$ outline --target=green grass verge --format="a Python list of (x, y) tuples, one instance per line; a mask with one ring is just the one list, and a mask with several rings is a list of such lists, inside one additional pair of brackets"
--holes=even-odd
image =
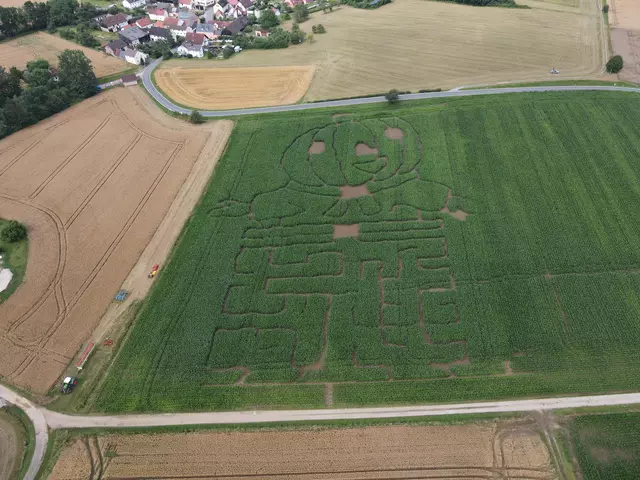
[(20, 429), (24, 440), (24, 448), (22, 452), (22, 457), (19, 470), (15, 474), (15, 478), (19, 480), (23, 479), (28, 469), (35, 447), (35, 430), (33, 425), (27, 415), (20, 409), (14, 406), (10, 406), (0, 410), (0, 415), (6, 415), (10, 421)]
[[(640, 157), (640, 98), (637, 94), (609, 92), (550, 92), (422, 101), (263, 115), (238, 119), (229, 146), (172, 257), (150, 294), (98, 397), (96, 408), (102, 411), (154, 411), (323, 407), (330, 396), (324, 386), (331, 383), (334, 406), (426, 403), (639, 390), (640, 284), (640, 215), (633, 206), (640, 202), (640, 165), (630, 159)], [(334, 225), (360, 224), (359, 238), (333, 239)], [(341, 199), (341, 187), (364, 185), (370, 195)], [(356, 155), (357, 143), (377, 148), (377, 154)], [(441, 210), (470, 212), (465, 222)], [(313, 141), (324, 143), (324, 152), (309, 154)], [(389, 137), (388, 128), (402, 130), (402, 142)], [(352, 113), (347, 117), (333, 118), (331, 113)]]
[[(3, 256), (2, 262), (5, 268), (9, 268), (13, 274), (13, 276), (8, 288), (0, 293), (0, 304), (4, 302), (19, 286), (23, 281), (27, 266), (28, 248), (28, 239), (23, 240), (15, 243), (11, 243), (3, 242), (0, 238), (0, 250)], [(4, 220), (0, 219), (0, 231), (8, 224), (8, 220)]]
[(621, 413), (579, 416), (572, 419), (569, 425), (582, 474), (585, 480), (634, 480), (640, 478), (640, 413)]
[(639, 85), (629, 82), (619, 81), (615, 82), (596, 80), (559, 80), (555, 81), (528, 82), (505, 84), (500, 84), (488, 86), (470, 87), (463, 88), (460, 90), (475, 90), (501, 88), (532, 87), (543, 86), (610, 86), (631, 87), (636, 88), (640, 87)]

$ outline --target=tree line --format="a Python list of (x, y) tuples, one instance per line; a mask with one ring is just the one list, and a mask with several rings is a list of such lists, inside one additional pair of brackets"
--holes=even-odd
[(47, 29), (53, 31), (60, 27), (77, 25), (82, 24), (87, 26), (99, 13), (94, 5), (86, 3), (80, 6), (76, 0), (50, 0), (46, 2), (36, 2), (28, 1), (24, 3), (23, 7), (0, 7), (0, 40), (14, 37), (25, 33)]
[(98, 92), (98, 83), (90, 61), (81, 50), (65, 50), (59, 56), (57, 71), (53, 70), (46, 60), (40, 59), (28, 62), (26, 70), (22, 71), (13, 66), (8, 70), (0, 66), (0, 138), (3, 138), (21, 129), (34, 124), (69, 107), (73, 104)]

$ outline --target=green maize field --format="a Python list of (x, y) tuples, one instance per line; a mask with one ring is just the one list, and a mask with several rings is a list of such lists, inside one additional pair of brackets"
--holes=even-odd
[(102, 411), (160, 411), (402, 404), (629, 390), (640, 389), (640, 137), (640, 96), (610, 92), (565, 92), (448, 99), (446, 105), (434, 101), (357, 107), (347, 112), (320, 110), (239, 119), (219, 166), (102, 386), (93, 408)]
[(579, 416), (571, 420), (569, 425), (582, 475), (585, 480), (637, 480), (640, 476), (640, 413), (621, 413)]

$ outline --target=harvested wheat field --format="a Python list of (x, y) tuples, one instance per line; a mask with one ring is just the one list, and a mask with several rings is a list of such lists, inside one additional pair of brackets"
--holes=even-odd
[[(168, 213), (175, 214), (174, 197), (188, 214), (202, 191), (195, 191), (187, 202), (181, 187), (192, 171), (204, 162), (215, 165), (231, 130), (231, 122), (218, 122), (195, 128), (177, 120), (168, 128), (153, 120), (137, 89), (118, 88), (95, 97), (0, 142), (0, 217), (16, 219), (26, 224), (29, 230), (29, 256), (24, 282), (12, 296), (0, 306), (0, 376), (19, 386), (41, 394), (49, 389), (90, 335), (111, 300)], [(177, 231), (182, 227), (181, 223), (172, 228)]]
[(0, 64), (7, 69), (13, 66), (24, 68), (27, 62), (39, 58), (44, 58), (54, 65), (58, 62), (58, 55), (67, 49), (80, 50), (91, 60), (96, 76), (100, 77), (120, 72), (129, 68), (130, 64), (106, 54), (43, 32), (39, 32), (0, 43)]
[(322, 480), (437, 478), (494, 478), (551, 479), (556, 478), (545, 446), (533, 423), (486, 423), (474, 425), (427, 426), (395, 426), (316, 430), (232, 432), (207, 432), (183, 434), (137, 435), (113, 435), (72, 441), (66, 445), (49, 480), (83, 480), (89, 478), (166, 479), (179, 478), (202, 479), (221, 479), (276, 478)]
[[(279, 66), (312, 65), (316, 67), (314, 77), (304, 100), (309, 101), (383, 92), (392, 88), (415, 91), (428, 88), (451, 88), (463, 85), (493, 84), (503, 82), (550, 80), (553, 66), (561, 71), (559, 78), (590, 78), (601, 72), (603, 65), (603, 38), (600, 25), (600, 4), (595, 0), (546, 2), (530, 0), (518, 1), (530, 5), (530, 9), (484, 8), (420, 0), (398, 0), (374, 11), (343, 7), (329, 14), (316, 13), (300, 27), (310, 33), (313, 24), (323, 23), (328, 33), (315, 35), (315, 42), (278, 50), (246, 50), (227, 61), (230, 66)], [(166, 66), (191, 66), (194, 62), (173, 60)], [(234, 81), (241, 84), (244, 78), (238, 77)]]
[(632, 0), (612, 0), (609, 14), (609, 18), (611, 23), (611, 38), (612, 48), (614, 53), (622, 56), (624, 60), (624, 69), (617, 74), (621, 80), (640, 83), (640, 3)]
[(207, 64), (194, 68), (182, 66), (176, 67), (169, 62), (168, 68), (159, 68), (154, 74), (157, 85), (172, 99), (187, 106), (208, 109), (227, 109), (282, 105), (296, 103), (304, 96), (313, 77), (314, 68), (310, 66), (242, 68), (208, 68)]

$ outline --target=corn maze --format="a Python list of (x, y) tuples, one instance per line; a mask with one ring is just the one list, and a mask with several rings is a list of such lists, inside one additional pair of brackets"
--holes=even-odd
[(634, 388), (640, 382), (632, 372), (640, 363), (634, 344), (640, 337), (640, 188), (640, 109), (626, 108), (637, 99), (606, 93), (525, 95), (451, 100), (447, 105), (423, 103), (386, 112), (384, 107), (364, 107), (347, 115), (309, 113), (238, 120), (229, 148), (172, 257), (100, 390), (95, 408), (106, 411), (227, 409), (261, 407), (311, 407), (458, 400)]

